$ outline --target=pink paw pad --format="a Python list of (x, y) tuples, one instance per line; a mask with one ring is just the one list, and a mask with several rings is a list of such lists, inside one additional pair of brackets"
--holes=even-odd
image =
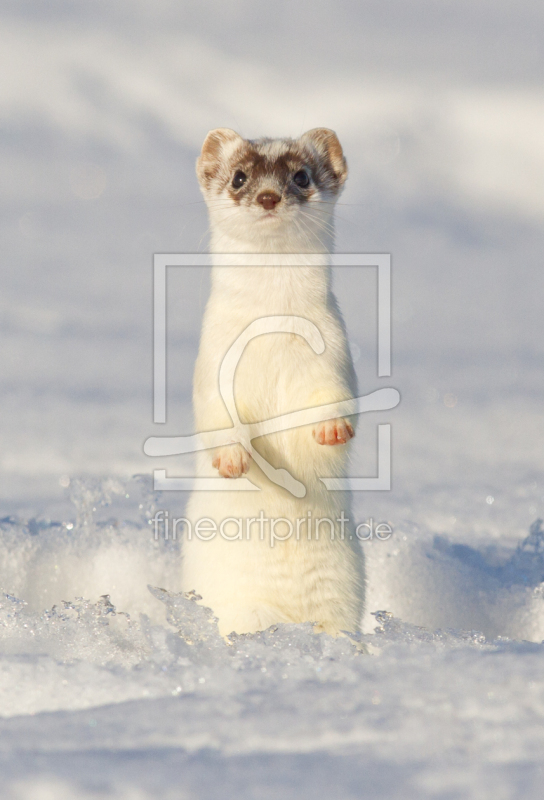
[(248, 472), (251, 456), (241, 444), (238, 443), (222, 447), (217, 450), (212, 462), (212, 466), (218, 469), (220, 476), (227, 478), (238, 478), (243, 474)]
[(316, 425), (313, 431), (313, 436), (317, 443), (323, 445), (335, 445), (347, 443), (354, 435), (354, 431), (352, 426), (346, 419), (340, 418), (339, 419), (329, 420), (320, 423)]

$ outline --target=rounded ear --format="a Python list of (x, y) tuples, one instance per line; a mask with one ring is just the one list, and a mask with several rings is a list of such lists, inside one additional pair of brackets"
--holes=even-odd
[(334, 175), (337, 184), (337, 188), (340, 188), (346, 180), (348, 172), (347, 163), (340, 143), (336, 134), (333, 130), (325, 128), (315, 128), (301, 135), (300, 141), (316, 150), (320, 157), (325, 159), (329, 162), (330, 168)]
[(228, 128), (219, 128), (209, 132), (206, 137), (202, 147), (201, 153), (196, 163), (196, 168), (197, 176), (201, 184), (207, 186), (217, 174), (221, 164), (234, 150), (239, 145), (244, 141), (240, 135), (233, 130)]

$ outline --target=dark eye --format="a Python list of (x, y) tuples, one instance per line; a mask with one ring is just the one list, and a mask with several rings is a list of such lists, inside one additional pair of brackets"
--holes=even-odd
[(305, 188), (309, 185), (310, 181), (308, 174), (303, 170), (301, 170), (294, 174), (293, 180), (296, 185), (301, 188)]
[(237, 171), (234, 176), (232, 182), (232, 186), (235, 188), (239, 188), (246, 182), (247, 178), (246, 174), (241, 171)]

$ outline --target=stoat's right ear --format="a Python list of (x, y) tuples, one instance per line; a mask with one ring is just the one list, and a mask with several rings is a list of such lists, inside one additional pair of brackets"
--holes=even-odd
[(219, 173), (222, 167), (232, 154), (244, 141), (242, 137), (232, 129), (224, 128), (218, 128), (208, 133), (203, 144), (201, 153), (196, 163), (196, 171), (200, 184), (207, 189)]
[(316, 128), (307, 132), (300, 137), (300, 141), (316, 150), (320, 157), (325, 160), (332, 178), (330, 188), (337, 192), (341, 189), (347, 177), (348, 171), (346, 160), (340, 143), (336, 134), (333, 130), (325, 128)]

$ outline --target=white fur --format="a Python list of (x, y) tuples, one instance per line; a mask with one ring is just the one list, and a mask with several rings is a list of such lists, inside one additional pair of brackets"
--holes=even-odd
[[(228, 428), (232, 423), (219, 392), (219, 366), (230, 345), (249, 324), (260, 317), (289, 314), (304, 317), (317, 325), (326, 344), (325, 351), (318, 356), (300, 336), (282, 333), (261, 335), (249, 342), (236, 370), (234, 395), (242, 422), (256, 422), (300, 409), (343, 401), (355, 395), (356, 387), (343, 323), (330, 287), (329, 251), (332, 246), (332, 216), (334, 197), (317, 193), (305, 206), (279, 204), (277, 214), (267, 217), (261, 205), (236, 206), (225, 191), (220, 194), (212, 189), (204, 192), (210, 212), (213, 260), (212, 289), (205, 313), (194, 379), (194, 409), (196, 429), (200, 431)], [(313, 435), (317, 426), (308, 425), (253, 440), (253, 447), (276, 468), (283, 467), (306, 486), (307, 495), (300, 499), (268, 480), (240, 444), (198, 454), (198, 476), (219, 476), (211, 461), (232, 465), (235, 472), (248, 467), (247, 477), (262, 491), (192, 492), (186, 515), (194, 525), (199, 518), (213, 519), (218, 527), (225, 518), (243, 519), (243, 539), (228, 540), (219, 534), (205, 542), (194, 534), (184, 542), (183, 590), (195, 590), (218, 617), (221, 634), (261, 631), (273, 623), (312, 621), (331, 634), (359, 628), (364, 598), (363, 553), (350, 525), (346, 525), (344, 539), (340, 539), (340, 524), (335, 521), (335, 537), (331, 538), (327, 522), (308, 541), (305, 524), (286, 541), (271, 543), (269, 525), (261, 538), (259, 523), (246, 523), (263, 512), (266, 518), (297, 520), (309, 516), (337, 520), (342, 513), (351, 520), (350, 495), (328, 491), (318, 477), (344, 476), (349, 445), (319, 445)], [(282, 151), (282, 140), (270, 144), (271, 155)], [(233, 536), (238, 526), (232, 522), (223, 530)], [(287, 528), (282, 522), (277, 529), (281, 534)]]

